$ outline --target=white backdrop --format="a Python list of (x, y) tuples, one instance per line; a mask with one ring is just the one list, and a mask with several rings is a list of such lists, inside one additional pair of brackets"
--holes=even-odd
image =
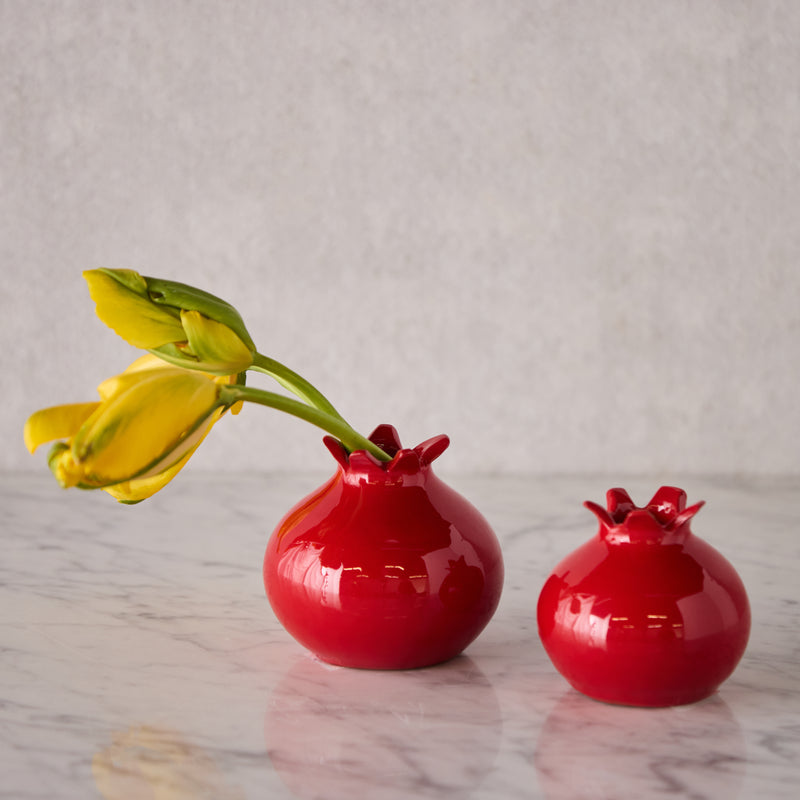
[[(408, 446), (442, 432), (454, 440), (441, 468), (464, 472), (800, 472), (800, 4), (791, 0), (546, 2), (542, 0), (424, 1), (203, 0), (0, 0), (0, 233), (2, 370), (4, 395), (2, 469), (45, 470), (43, 455), (28, 456), (20, 436), (25, 417), (40, 405), (94, 399), (96, 383), (126, 366), (133, 352), (95, 318), (80, 272), (98, 266), (125, 267), (202, 286), (239, 307), (261, 351), (285, 362), (316, 383), (363, 433), (381, 421), (394, 422)], [(333, 465), (315, 428), (255, 406), (219, 424), (196, 457), (193, 469), (327, 469)]]

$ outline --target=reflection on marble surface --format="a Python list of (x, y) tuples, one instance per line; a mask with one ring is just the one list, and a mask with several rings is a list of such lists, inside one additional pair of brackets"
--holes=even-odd
[(238, 788), (230, 786), (211, 756), (203, 750), (187, 742), (177, 732), (140, 725), (113, 735), (112, 743), (97, 753), (92, 760), (92, 771), (98, 791), (107, 800), (141, 800), (145, 798), (162, 798), (166, 800), (240, 800), (245, 796)]
[[(588, 799), (641, 800), (643, 787), (650, 786), (650, 793), (683, 793), (688, 797), (722, 797), (730, 800), (738, 796), (745, 771), (746, 751), (742, 730), (728, 705), (717, 695), (693, 705), (662, 709), (647, 709), (607, 705), (593, 701), (574, 691), (568, 691), (548, 714), (539, 733), (533, 759), (545, 797)], [(628, 781), (619, 781), (622, 774)]]
[[(190, 475), (147, 503), (127, 509), (100, 495), (58, 491), (46, 477), (5, 476), (1, 482), (2, 554), (0, 561), (0, 773), (0, 797), (12, 800), (101, 800), (215, 798), (222, 800), (365, 797), (376, 800), (399, 798), (644, 798), (794, 798), (800, 779), (800, 591), (796, 577), (800, 563), (800, 480), (744, 481), (661, 476), (653, 480), (578, 478), (447, 479), (485, 514), (501, 539), (507, 566), (506, 587), (496, 617), (462, 657), (428, 670), (379, 673), (330, 668), (314, 660), (281, 629), (272, 615), (261, 585), (261, 562), (268, 535), (289, 505), (319, 483), (320, 475), (210, 479)], [(738, 668), (716, 695), (699, 704), (673, 709), (630, 709), (596, 703), (574, 692), (554, 670), (537, 640), (535, 613), (537, 593), (555, 563), (594, 533), (595, 524), (580, 503), (620, 482), (644, 496), (663, 483), (680, 483), (708, 502), (696, 532), (732, 561), (748, 588), (753, 612), (752, 640)]]
[(296, 797), (342, 799), (360, 795), (401, 800), (422, 796), (469, 798), (493, 767), (500, 745), (503, 715), (491, 684), (471, 659), (463, 656), (431, 669), (391, 673), (330, 667), (311, 657), (298, 661), (277, 686), (271, 695), (265, 720), (265, 739), (270, 761)]

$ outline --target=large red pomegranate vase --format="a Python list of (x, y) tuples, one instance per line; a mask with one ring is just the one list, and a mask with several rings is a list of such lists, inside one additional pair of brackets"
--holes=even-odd
[(602, 701), (639, 706), (667, 706), (691, 703), (711, 695), (733, 671), (744, 652), (750, 631), (750, 608), (743, 583), (730, 563), (718, 551), (690, 532), (690, 521), (704, 503), (686, 508), (686, 493), (676, 487), (661, 487), (646, 507), (637, 509), (624, 489), (611, 489), (607, 494), (607, 510), (592, 502), (584, 503), (600, 520), (599, 533), (560, 562), (541, 590), (538, 605), (539, 636), (556, 669), (580, 692)]
[(412, 449), (402, 449), (393, 427), (383, 424), (369, 437), (393, 458), (382, 463), (364, 451), (348, 453), (335, 438), (326, 437), (325, 442), (339, 464), (333, 478), (300, 502), (280, 522), (268, 542), (263, 571), (267, 595), (277, 618), (293, 637), (322, 660), (341, 666), (378, 669), (407, 669), (431, 665), (455, 657), (474, 640), (490, 620), (498, 604), (503, 584), (503, 562), (498, 540), (484, 517), (462, 496), (435, 476), (430, 465), (450, 444), (446, 436), (435, 437)]

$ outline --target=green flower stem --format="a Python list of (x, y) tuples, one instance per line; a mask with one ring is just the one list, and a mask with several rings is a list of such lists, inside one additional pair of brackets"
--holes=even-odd
[(343, 422), (345, 420), (325, 396), (304, 378), (276, 360), (258, 353), (254, 354), (252, 369), (272, 377), (285, 388), (312, 406)]
[(313, 424), (337, 438), (348, 451), (365, 450), (381, 461), (390, 461), (392, 457), (371, 441), (354, 430), (338, 416), (334, 416), (315, 407), (286, 396), (252, 387), (237, 385), (220, 386), (220, 399), (227, 407), (239, 401), (252, 402), (290, 414)]

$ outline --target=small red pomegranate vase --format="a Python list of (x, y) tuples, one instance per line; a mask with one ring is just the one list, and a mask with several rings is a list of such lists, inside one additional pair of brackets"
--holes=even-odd
[(412, 449), (402, 449), (394, 427), (382, 424), (369, 437), (393, 458), (382, 463), (364, 451), (348, 453), (336, 439), (326, 436), (325, 443), (339, 464), (333, 478), (296, 505), (280, 522), (267, 544), (263, 573), (267, 595), (278, 620), (295, 639), (322, 660), (340, 666), (377, 669), (407, 669), (433, 665), (458, 655), (479, 635), (495, 612), (503, 586), (503, 562), (498, 540), (484, 517), (463, 497), (435, 476), (430, 465), (450, 444), (446, 435), (433, 438)]
[(702, 501), (686, 509), (686, 492), (674, 487), (661, 487), (646, 507), (638, 509), (624, 489), (611, 489), (607, 494), (607, 510), (592, 501), (584, 504), (599, 518), (599, 533), (560, 562), (543, 587), (538, 602), (539, 637), (555, 667), (575, 689), (598, 700), (627, 705), (655, 707), (688, 704), (710, 696), (734, 670), (744, 652), (750, 631), (750, 608), (743, 583), (730, 563), (719, 552), (690, 532), (690, 521), (703, 505)]

